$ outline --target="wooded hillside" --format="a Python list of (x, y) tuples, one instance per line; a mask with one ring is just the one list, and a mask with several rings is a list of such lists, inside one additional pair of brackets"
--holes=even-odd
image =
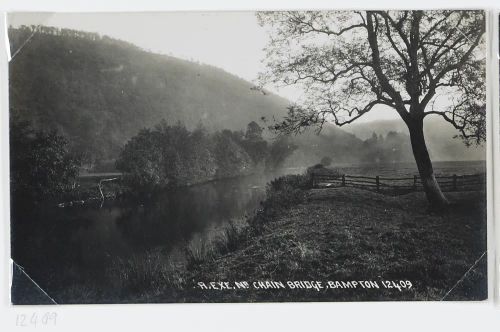
[(11, 53), (14, 57), (10, 64), (10, 100), (11, 116), (31, 121), (35, 127), (45, 129), (56, 129), (68, 138), (77, 151), (84, 152), (93, 160), (107, 160), (116, 158), (125, 142), (145, 127), (151, 127), (163, 120), (173, 124), (180, 122), (191, 130), (201, 124), (209, 130), (244, 130), (250, 121), (257, 121), (264, 115), (278, 117), (286, 112), (287, 101), (277, 96), (252, 90), (253, 84), (217, 68), (164, 55), (149, 53), (129, 43), (91, 33), (46, 27), (38, 28), (23, 27), (9, 30)]

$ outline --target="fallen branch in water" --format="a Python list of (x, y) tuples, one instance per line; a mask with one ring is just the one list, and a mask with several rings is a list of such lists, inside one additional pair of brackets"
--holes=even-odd
[(105, 197), (102, 190), (102, 183), (107, 182), (113, 181), (118, 179), (118, 177), (114, 177), (116, 178), (105, 179), (101, 179), (98, 184), (98, 186), (102, 199), (103, 202), (105, 198)]
[[(97, 200), (101, 201), (101, 207), (106, 197), (105, 195), (104, 195), (102, 187), (103, 183), (113, 181), (118, 179), (121, 177), (117, 177), (113, 178), (101, 179), (97, 184), (101, 197), (96, 196), (88, 197), (84, 199), (73, 200), (57, 204), (58, 208), (70, 207), (76, 205), (83, 205), (88, 202), (91, 201), (97, 201)], [(75, 189), (76, 185), (73, 185), (71, 189)], [(107, 197), (116, 197), (116, 195), (110, 196), (108, 195)]]

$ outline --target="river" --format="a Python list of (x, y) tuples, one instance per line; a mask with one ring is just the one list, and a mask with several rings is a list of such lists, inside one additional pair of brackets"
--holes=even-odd
[(180, 252), (190, 242), (201, 239), (205, 241), (231, 220), (242, 223), (246, 216), (252, 215), (265, 197), (265, 188), (267, 182), (280, 175), (300, 172), (304, 169), (289, 169), (282, 172), (247, 176), (238, 178), (220, 180), (162, 192), (147, 202), (137, 203), (114, 201), (105, 201), (101, 208), (100, 203), (63, 208), (47, 207), (36, 209), (13, 208), (12, 238), (12, 255), (38, 283), (50, 289), (60, 285), (60, 278), (70, 282), (84, 281), (90, 279), (103, 280), (106, 268), (118, 258), (125, 258), (148, 251), (158, 250), (165, 253), (176, 250)]

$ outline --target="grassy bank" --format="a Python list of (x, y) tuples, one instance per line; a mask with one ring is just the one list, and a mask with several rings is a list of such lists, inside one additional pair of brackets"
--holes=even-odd
[(460, 192), (448, 194), (449, 199), (454, 202), (448, 211), (439, 214), (428, 212), (424, 193), (415, 193), (394, 197), (385, 196), (371, 192), (352, 188), (308, 190), (302, 201), (275, 212), (261, 227), (261, 231), (244, 234), (236, 250), (204, 262), (190, 271), (188, 284), (195, 285), (200, 281), (264, 281), (268, 280), (287, 281), (303, 280), (328, 281), (371, 280), (381, 285), (382, 281), (410, 281), (413, 287), (409, 290), (387, 289), (326, 289), (318, 291), (312, 290), (285, 289), (259, 290), (204, 290), (193, 288), (186, 300), (194, 300), (199, 297), (208, 301), (279, 301), (328, 300), (343, 301), (366, 300), (440, 300), (455, 286), (452, 292), (447, 295), (446, 300), (484, 299), (486, 295), (486, 257), (484, 256), (461, 283), (455, 285), (483, 253), (486, 249), (486, 226), (484, 194), (477, 192)]
[[(187, 263), (175, 269), (174, 277), (165, 278), (165, 284), (155, 290), (155, 295), (143, 291), (136, 301), (180, 302), (313, 301), (436, 300), (481, 300), (487, 297), (487, 256), (483, 255), (486, 249), (486, 205), (484, 192), (461, 192), (447, 193), (452, 204), (448, 210), (438, 213), (429, 211), (425, 195), (419, 192), (395, 197), (352, 188), (308, 189), (304, 177), (292, 176), (286, 179), (276, 180), (268, 187), (267, 198), (259, 212), (248, 220), (249, 226), (242, 228), (230, 227), (219, 240), (195, 249), (188, 247)], [(287, 281), (322, 281), (323, 289), (289, 289)], [(286, 288), (265, 289), (251, 286), (258, 281), (282, 282)], [(349, 281), (371, 281), (380, 288), (349, 287)], [(328, 281), (346, 282), (348, 287), (336, 287), (326, 288)], [(403, 289), (391, 288), (389, 282), (404, 283), (412, 286)], [(237, 289), (235, 282), (247, 281), (250, 286), (246, 289)], [(228, 282), (229, 289), (222, 289), (217, 282)]]

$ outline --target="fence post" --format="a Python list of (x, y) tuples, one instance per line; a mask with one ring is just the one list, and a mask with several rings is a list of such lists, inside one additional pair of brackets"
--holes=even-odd
[(417, 175), (414, 175), (413, 189), (416, 191), (417, 189)]
[(342, 187), (345, 187), (345, 174), (343, 174), (342, 177)]
[(455, 173), (453, 176), (453, 191), (456, 191), (457, 189), (457, 176)]
[(379, 192), (380, 186), (379, 176), (377, 174), (376, 179), (376, 191)]

